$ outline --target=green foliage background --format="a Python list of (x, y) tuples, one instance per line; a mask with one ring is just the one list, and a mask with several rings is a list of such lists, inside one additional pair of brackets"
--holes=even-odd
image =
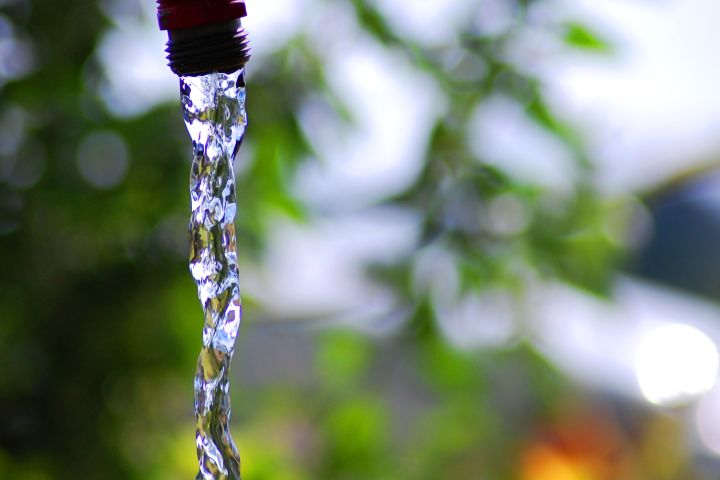
[[(516, 479), (522, 452), (539, 427), (582, 398), (522, 337), (509, 350), (457, 351), (438, 332), (432, 294), (411, 288), (410, 277), (417, 252), (434, 245), (453, 257), (467, 293), (499, 288), (523, 296), (527, 272), (602, 293), (622, 256), (622, 247), (607, 234), (608, 226), (622, 222), (620, 203), (601, 198), (593, 188), (593, 170), (580, 137), (551, 111), (543, 97), (540, 80), (507, 61), (507, 45), (528, 28), (525, 15), (533, 0), (511, 0), (516, 23), (498, 35), (483, 35), (468, 21), (458, 43), (431, 51), (400, 35), (370, 2), (351, 1), (356, 20), (382, 47), (402, 54), (437, 83), (448, 105), (447, 114), (434, 125), (418, 180), (387, 202), (423, 216), (423, 231), (416, 252), (389, 265), (368, 266), (368, 271), (397, 294), (410, 313), (403, 329), (389, 338), (376, 339), (335, 328), (307, 329), (302, 321), (268, 326), (261, 305), (246, 297), (246, 321), (239, 345), (237, 372), (253, 371), (252, 359), (241, 353), (250, 350), (253, 330), (306, 338), (310, 351), (305, 380), (266, 379), (252, 384), (243, 373), (234, 382), (234, 423), (247, 479)], [(185, 228), (188, 148), (177, 105), (163, 105), (135, 119), (118, 119), (108, 112), (94, 90), (102, 73), (93, 52), (109, 21), (93, 1), (28, 0), (0, 3), (0, 13), (34, 43), (38, 68), (21, 80), (9, 82), (0, 91), (0, 118), (22, 110), (22, 143), (3, 158), (4, 172), (0, 180), (0, 366), (0, 477), (16, 479), (190, 479), (196, 468), (193, 442), (192, 381), (202, 319), (184, 256), (165, 234)], [(254, 73), (248, 85), (252, 157), (238, 184), (242, 206), (237, 222), (240, 251), (260, 264), (270, 216), (282, 215), (300, 223), (313, 214), (287, 188), (298, 164), (314, 153), (299, 125), (298, 106), (310, 94), (320, 94), (337, 113), (338, 122), (353, 122), (327, 89), (322, 61), (311, 41), (301, 35), (272, 56), (251, 64)], [(545, 192), (486, 165), (468, 149), (466, 125), (477, 106), (496, 93), (518, 100), (530, 119), (571, 149), (579, 172), (572, 195), (551, 208)], [(113, 130), (126, 140), (133, 163), (121, 186), (101, 192), (85, 183), (74, 167), (78, 142), (88, 131)], [(525, 207), (531, 222), (524, 233), (507, 237), (458, 220), (457, 204), (467, 211), (480, 211), (500, 195), (511, 195)], [(553, 26), (557, 39), (591, 54), (605, 54), (611, 49), (584, 25)], [(23, 167), (40, 155), (46, 163), (42, 178), (30, 187), (22, 186)], [(452, 50), (462, 60), (449, 69), (442, 60)]]

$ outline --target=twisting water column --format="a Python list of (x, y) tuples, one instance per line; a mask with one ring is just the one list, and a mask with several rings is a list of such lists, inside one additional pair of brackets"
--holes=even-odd
[(195, 380), (195, 412), (197, 419), (196, 439), (200, 469), (199, 479), (239, 479), (239, 456), (229, 432), (230, 402), (228, 372), (241, 317), (234, 221), (236, 206), (236, 197), (233, 170), (233, 156), (241, 140), (245, 127), (244, 90), (237, 82), (242, 79), (242, 71), (231, 74), (215, 73), (199, 77), (182, 77), (181, 82), (184, 119), (193, 141), (193, 159), (190, 188), (192, 211), (189, 227), (191, 236), (190, 270), (198, 288), (198, 293), (205, 315), (202, 350), (199, 358)]
[(234, 218), (236, 210), (236, 199), (233, 159), (242, 140), (246, 123), (245, 109), (244, 66), (249, 58), (249, 50), (240, 18), (246, 15), (244, 0), (158, 0), (158, 16), (160, 27), (168, 32), (168, 58), (170, 67), (179, 77), (184, 120), (192, 140), (193, 160), (190, 179), (191, 215), (189, 226), (191, 239), (190, 270), (197, 285), (205, 319), (195, 381), (196, 444), (200, 471), (195, 479), (240, 479), (240, 458), (230, 432), (229, 369), (241, 317)]

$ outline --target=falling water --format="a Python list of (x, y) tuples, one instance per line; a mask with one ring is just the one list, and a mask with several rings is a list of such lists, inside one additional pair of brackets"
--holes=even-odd
[(196, 445), (199, 463), (199, 472), (195, 480), (216, 479), (236, 480), (240, 478), (240, 461), (238, 452), (230, 433), (229, 367), (241, 318), (241, 305), (239, 293), (235, 227), (236, 199), (233, 159), (242, 140), (246, 124), (244, 79), (242, 69), (230, 74), (213, 73), (197, 77), (181, 77), (180, 84), (184, 119), (193, 143), (193, 160), (190, 181), (190, 190), (192, 211), (189, 227), (191, 237), (190, 270), (197, 286), (204, 313), (203, 341), (195, 378)]

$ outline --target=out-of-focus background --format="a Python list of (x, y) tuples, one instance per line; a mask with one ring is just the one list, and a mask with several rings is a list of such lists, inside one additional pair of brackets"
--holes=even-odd
[[(720, 478), (720, 387), (716, 387), (720, 333), (720, 63), (720, 4), (715, 0), (347, 0), (249, 0), (246, 25), (255, 51), (247, 70), (249, 129), (236, 163), (240, 206), (237, 221), (245, 315), (232, 372), (233, 426), (247, 480), (357, 479), (684, 480)], [(0, 479), (192, 479), (196, 471), (192, 383), (203, 318), (187, 268), (189, 145), (179, 111), (177, 80), (164, 65), (164, 35), (157, 30), (152, 0), (0, 0)]]

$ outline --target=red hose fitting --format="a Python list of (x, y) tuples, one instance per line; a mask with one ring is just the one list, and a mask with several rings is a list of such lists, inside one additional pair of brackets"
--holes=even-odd
[(195, 27), (215, 23), (225, 23), (246, 16), (247, 14), (244, 0), (158, 0), (158, 21), (161, 30), (175, 30)]
[(167, 56), (171, 70), (179, 76), (197, 76), (215, 72), (229, 73), (244, 67), (251, 56), (246, 33), (241, 25), (240, 18), (246, 16), (245, 0), (158, 0), (158, 22), (161, 29), (168, 31)]

